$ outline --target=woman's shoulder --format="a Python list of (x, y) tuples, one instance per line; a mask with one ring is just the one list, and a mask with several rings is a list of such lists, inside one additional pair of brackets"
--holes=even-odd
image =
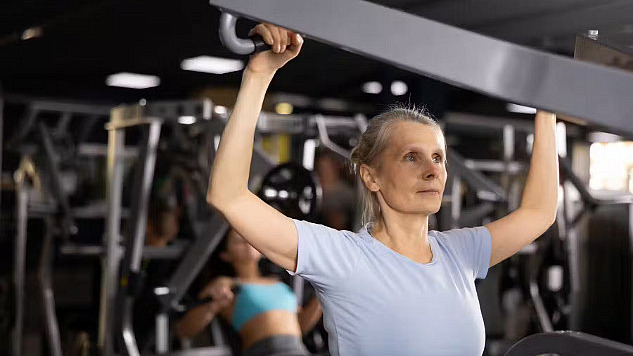
[(357, 244), (363, 242), (368, 242), (368, 238), (369, 236), (365, 227), (362, 228), (357, 232), (346, 230), (340, 230), (321, 224), (310, 222), (303, 220), (294, 220), (299, 234), (309, 234), (316, 237), (329, 238), (340, 240), (346, 240)]
[(487, 236), (489, 236), (488, 229), (484, 226), (477, 226), (475, 227), (466, 227), (453, 229), (442, 231), (433, 230), (429, 231), (429, 235), (435, 239), (439, 245), (448, 247), (461, 249), (470, 247), (471, 245), (476, 244), (481, 241)]

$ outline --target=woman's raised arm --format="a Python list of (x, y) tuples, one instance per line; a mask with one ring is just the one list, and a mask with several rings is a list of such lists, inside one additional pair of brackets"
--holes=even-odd
[(233, 228), (252, 245), (273, 262), (288, 270), (295, 271), (296, 265), (298, 240), (296, 228), (291, 220), (264, 202), (248, 190), (248, 183), (253, 147), (255, 129), (266, 91), (276, 71), (293, 58), (297, 56), (300, 51), (303, 41), (300, 36), (282, 28), (268, 24), (259, 24), (251, 32), (262, 36), (265, 42), (271, 46), (273, 50), (263, 52), (253, 56), (243, 74), (241, 87), (232, 113), (224, 130), (213, 166), (206, 200), (223, 214)]
[(559, 177), (558, 170), (558, 161), (555, 132), (556, 126), (556, 116), (551, 113), (539, 111), (535, 119), (535, 135), (530, 167), (523, 193), (520, 207), (509, 215), (486, 225), (491, 234), (491, 248), (490, 267), (513, 255), (540, 236), (555, 222), (558, 200)]

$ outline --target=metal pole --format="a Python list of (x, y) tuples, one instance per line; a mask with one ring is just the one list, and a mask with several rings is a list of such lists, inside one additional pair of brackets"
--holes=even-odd
[(160, 313), (156, 315), (156, 352), (159, 354), (164, 353), (169, 351), (169, 321), (167, 313)]
[[(132, 207), (132, 229), (125, 242), (126, 250), (122, 265), (122, 279), (129, 281), (138, 279), (134, 277), (139, 276), (145, 238), (148, 203), (150, 195), (156, 159), (156, 154), (162, 122), (155, 120), (150, 123), (145, 137), (144, 144), (138, 157), (134, 199)], [(139, 352), (133, 328), (133, 311), (135, 294), (133, 288), (127, 281), (119, 292), (119, 298), (122, 302), (121, 309), (117, 309), (117, 313), (121, 318), (121, 331), (126, 350), (128, 355), (137, 356)]]
[(24, 299), (24, 287), (25, 261), (27, 234), (27, 224), (28, 220), (27, 211), (29, 195), (25, 185), (25, 171), (18, 170), (16, 173), (16, 214), (17, 218), (16, 227), (16, 236), (14, 256), (14, 273), (15, 295), (15, 326), (13, 332), (13, 356), (22, 356), (22, 341), (23, 321)]
[(41, 290), (41, 295), (45, 321), (45, 327), (51, 356), (62, 356), (62, 352), (59, 328), (55, 310), (55, 302), (51, 276), (51, 271), (53, 267), (53, 236), (52, 232), (54, 228), (51, 216), (45, 217), (46, 231), (44, 243), (41, 254), (39, 272), (39, 279)]
[[(121, 253), (119, 244), (120, 240), (121, 201), (123, 178), (124, 159), (123, 154), (125, 135), (124, 128), (108, 130), (108, 147), (107, 180), (106, 195), (108, 211), (106, 225), (105, 246), (106, 244), (105, 254), (102, 265), (102, 279), (99, 321), (98, 348), (104, 356), (110, 356), (113, 352), (112, 334), (113, 318), (112, 314), (116, 292), (118, 268)], [(118, 113), (114, 108), (111, 115), (111, 121), (116, 121)]]
[[(2, 168), (3, 146), (3, 123), (4, 103), (4, 99), (2, 87), (2, 83), (0, 81), (0, 185), (2, 184), (2, 180), (3, 172)], [(1, 195), (0, 193), (0, 210), (2, 210), (2, 206)]]

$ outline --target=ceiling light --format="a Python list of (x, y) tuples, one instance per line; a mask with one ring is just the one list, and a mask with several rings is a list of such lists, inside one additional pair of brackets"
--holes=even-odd
[(185, 125), (189, 125), (195, 123), (196, 119), (194, 116), (180, 116), (178, 119), (178, 123)]
[(160, 78), (156, 76), (124, 72), (109, 75), (106, 80), (106, 84), (109, 86), (121, 87), (137, 89), (144, 89), (158, 86), (160, 83)]
[(27, 29), (22, 32), (21, 37), (22, 40), (27, 40), (39, 37), (42, 35), (42, 28), (40, 27), (33, 27)]
[(206, 56), (200, 56), (192, 58), (186, 59), (181, 62), (181, 69), (191, 71), (218, 74), (222, 74), (237, 71), (243, 69), (244, 63), (240, 60)]
[(292, 114), (293, 110), (293, 106), (289, 103), (283, 102), (282, 103), (278, 103), (275, 108), (277, 113), (280, 114), (287, 115)]
[(408, 90), (408, 86), (402, 81), (396, 80), (398, 81), (393, 81), (391, 84), (391, 93), (396, 96), (400, 96), (406, 94)]
[(536, 113), (536, 109), (534, 108), (516, 104), (510, 103), (506, 104), (506, 109), (510, 112), (519, 113), (530, 114), (534, 114)]
[(377, 94), (381, 93), (382, 89), (382, 84), (379, 82), (375, 81), (371, 81), (363, 84), (362, 89), (363, 92), (370, 94)]

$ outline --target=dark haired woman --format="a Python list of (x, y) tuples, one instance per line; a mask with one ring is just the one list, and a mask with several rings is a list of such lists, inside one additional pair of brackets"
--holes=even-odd
[[(298, 356), (309, 355), (301, 340), (302, 335), (311, 330), (321, 318), (321, 308), (315, 297), (302, 308), (298, 308), (296, 295), (287, 285), (274, 278), (262, 276), (259, 266), (261, 254), (244, 240), (235, 230), (231, 230), (218, 248), (219, 252), (218, 257), (231, 266), (235, 276), (220, 276), (213, 279), (197, 296), (202, 299), (212, 297), (212, 301), (192, 309), (175, 324), (178, 337), (190, 339), (199, 334), (218, 314), (230, 323), (240, 336), (241, 346), (244, 356), (262, 356), (266, 355), (287, 356)], [(239, 284), (239, 291), (234, 294), (232, 290)]]

